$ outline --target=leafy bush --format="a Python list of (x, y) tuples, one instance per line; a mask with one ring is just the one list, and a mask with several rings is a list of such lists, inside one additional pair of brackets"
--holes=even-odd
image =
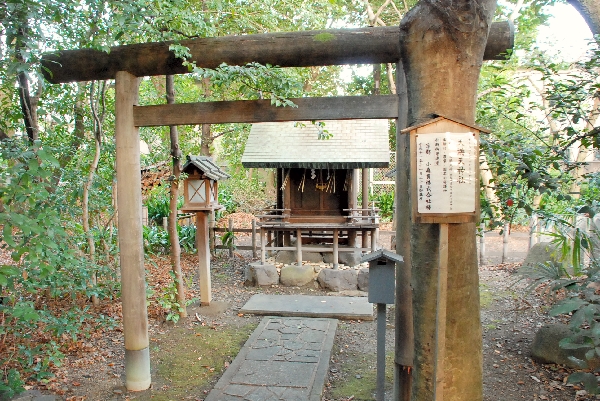
[[(148, 219), (157, 225), (162, 225), (163, 218), (169, 216), (170, 212), (170, 189), (168, 185), (164, 184), (152, 189), (149, 193), (145, 204), (148, 209)], [(178, 210), (183, 204), (183, 198), (181, 195), (178, 199)]]
[(178, 234), (180, 246), (183, 251), (187, 253), (191, 253), (195, 250), (196, 246), (196, 228), (194, 225), (180, 226), (178, 224)]
[[(165, 287), (163, 293), (158, 297), (157, 302), (163, 309), (166, 315), (165, 317), (166, 321), (171, 321), (176, 324), (181, 316), (178, 314), (184, 310), (184, 306), (180, 305), (177, 299), (177, 281), (173, 272), (169, 271), (171, 278), (167, 287)], [(186, 306), (188, 306), (197, 300), (195, 299), (190, 299), (185, 301)]]
[[(143, 229), (143, 233), (144, 249), (146, 253), (153, 254), (165, 254), (169, 252), (171, 243), (168, 232), (160, 226), (145, 226)], [(177, 227), (180, 246), (184, 252), (191, 253), (195, 248), (196, 227), (192, 225), (186, 226), (178, 226)]]
[(168, 232), (159, 226), (143, 226), (143, 235), (144, 249), (146, 253), (153, 254), (161, 254), (169, 252), (170, 242)]
[[(550, 311), (550, 316), (567, 315), (572, 335), (560, 341), (560, 347), (567, 349), (587, 349), (585, 354), (586, 360), (581, 360), (573, 357), (569, 358), (583, 369), (588, 367), (587, 360), (600, 358), (600, 297), (597, 293), (597, 286), (600, 281), (600, 261), (595, 250), (600, 241), (599, 233), (592, 231), (590, 236), (566, 221), (560, 221), (563, 227), (570, 227), (553, 234), (553, 243), (561, 253), (561, 259), (564, 264), (544, 264), (532, 267), (525, 267), (518, 271), (520, 275), (533, 281), (529, 288), (535, 288), (541, 285), (546, 286), (546, 292), (552, 294), (560, 292), (564, 298), (557, 302)], [(577, 372), (569, 376), (569, 383), (583, 383), (587, 391), (592, 394), (600, 394), (600, 388), (594, 373), (582, 372)], [(594, 210), (587, 208), (590, 217), (594, 217)], [(582, 262), (586, 257), (590, 260), (587, 265)]]
[[(23, 141), (9, 139), (0, 142), (0, 229), (4, 248), (11, 254), (13, 264), (0, 265), (0, 291), (2, 298), (0, 313), (4, 320), (0, 330), (0, 350), (10, 344), (14, 344), (14, 352), (1, 352), (0, 367), (5, 376), (0, 377), (0, 394), (4, 395), (18, 393), (22, 384), (18, 371), (38, 381), (51, 376), (53, 367), (59, 366), (63, 357), (61, 350), (63, 333), (73, 339), (85, 335), (90, 325), (83, 326), (84, 322), (94, 321), (95, 317), (85, 312), (81, 314), (81, 308), (55, 310), (47, 307), (44, 297), (68, 297), (72, 299), (87, 299), (94, 294), (100, 298), (112, 296), (118, 285), (112, 266), (100, 264), (80, 251), (86, 247), (86, 241), (79, 224), (72, 217), (78, 215), (78, 199), (72, 195), (80, 183), (56, 185), (57, 177), (61, 176), (61, 167), (50, 146), (41, 147), (39, 142), (28, 146)], [(49, 336), (42, 342), (36, 335), (42, 331)], [(97, 275), (99, 285), (91, 285), (93, 273)]]
[(394, 211), (394, 190), (389, 192), (381, 192), (375, 196), (376, 207), (380, 208), (380, 214), (383, 219), (388, 220), (392, 218)]

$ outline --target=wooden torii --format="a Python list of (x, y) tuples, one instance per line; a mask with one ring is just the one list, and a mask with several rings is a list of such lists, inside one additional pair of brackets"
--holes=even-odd
[[(295, 108), (280, 108), (272, 106), (269, 100), (211, 102), (138, 106), (138, 77), (187, 73), (188, 69), (169, 49), (169, 43), (162, 42), (113, 47), (109, 53), (88, 49), (72, 50), (45, 54), (42, 59), (43, 74), (50, 83), (115, 79), (116, 100), (115, 104), (116, 124), (115, 128), (120, 262), (121, 268), (123, 322), (125, 343), (125, 362), (126, 388), (132, 392), (148, 389), (151, 383), (148, 326), (145, 285), (142, 228), (142, 207), (140, 175), (139, 127), (154, 126), (282, 121), (349, 119), (397, 119), (397, 128), (406, 127), (406, 88), (399, 87), (396, 95), (290, 99), (299, 107)], [(402, 74), (400, 62), (400, 31), (398, 27), (367, 28), (276, 33), (187, 40), (177, 43), (189, 47), (191, 55), (190, 61), (203, 68), (214, 68), (221, 64), (242, 65), (252, 62), (288, 67), (298, 67), (355, 64), (398, 63), (398, 72)], [(484, 60), (505, 59), (506, 49), (511, 49), (514, 42), (514, 28), (511, 22), (499, 22), (491, 25)]]

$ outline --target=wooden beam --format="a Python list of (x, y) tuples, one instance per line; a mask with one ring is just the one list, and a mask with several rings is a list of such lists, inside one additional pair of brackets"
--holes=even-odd
[[(231, 65), (244, 65), (251, 62), (289, 67), (299, 67), (333, 65), (358, 64), (397, 63), (400, 57), (400, 34), (399, 27), (370, 27), (365, 28), (273, 33), (184, 40), (177, 43), (188, 47), (191, 55), (190, 60), (203, 68), (215, 68), (224, 63)], [(158, 43), (144, 43), (112, 47), (109, 53), (92, 49), (70, 50), (44, 54), (42, 58), (42, 72), (47, 80), (52, 83), (113, 79), (118, 71), (126, 71), (138, 77), (160, 75), (181, 74), (190, 72), (168, 47), (174, 42), (162, 42)], [(509, 22), (498, 22), (491, 25), (489, 46), (491, 50), (486, 52), (487, 59), (505, 59), (500, 54), (513, 47), (514, 28)]]
[(360, 96), (290, 99), (299, 107), (277, 107), (271, 104), (270, 100), (234, 101), (208, 102), (177, 104), (167, 104), (147, 106), (134, 106), (134, 118), (136, 126), (157, 126), (232, 123), (250, 123), (276, 121), (336, 120), (343, 119), (380, 119), (397, 118), (398, 108), (397, 103), (399, 98), (395, 95), (382, 95), (380, 96)]
[(398, 95), (382, 95), (380, 96), (350, 96), (289, 99), (299, 107), (277, 107), (271, 104), (271, 100), (244, 100), (221, 102), (212, 102), (169, 104), (164, 104), (149, 106), (134, 106), (133, 113), (136, 127), (153, 127), (165, 125), (183, 125), (237, 123), (253, 123), (271, 121), (295, 121), (394, 118), (398, 117)]

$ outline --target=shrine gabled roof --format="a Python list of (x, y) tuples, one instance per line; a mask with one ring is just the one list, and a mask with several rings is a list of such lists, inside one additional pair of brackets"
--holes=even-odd
[(474, 124), (466, 123), (454, 118), (450, 118), (445, 116), (436, 114), (432, 114), (429, 119), (425, 119), (424, 121), (420, 121), (409, 127), (402, 129), (400, 133), (407, 133), (418, 128), (438, 122), (444, 120), (448, 120), (458, 124), (463, 125), (467, 127), (472, 128), (484, 133), (490, 133), (492, 132), (488, 129)]
[(361, 258), (361, 263), (368, 262), (379, 259), (387, 259), (396, 262), (400, 263), (404, 261), (402, 256), (392, 251), (384, 249), (379, 250), (366, 254)]
[[(342, 169), (387, 167), (389, 163), (388, 120), (366, 120), (332, 120), (324, 122), (324, 126), (320, 127), (310, 121), (296, 122), (274, 122), (253, 124), (251, 130), (242, 159), (243, 167), (276, 168), (335, 168)], [(319, 139), (319, 129), (324, 130), (326, 134), (332, 135), (331, 139)]]
[(210, 157), (205, 156), (201, 156), (187, 155), (187, 161), (182, 168), (182, 172), (191, 173), (194, 167), (202, 172), (206, 176), (211, 179), (216, 180), (224, 179), (231, 177), (219, 168)]

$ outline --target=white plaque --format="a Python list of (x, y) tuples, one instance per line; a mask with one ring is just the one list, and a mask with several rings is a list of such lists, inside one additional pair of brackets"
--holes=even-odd
[(476, 172), (479, 158), (476, 139), (474, 133), (429, 133), (416, 135), (416, 161), (418, 213), (425, 214), (431, 214), (474, 213), (476, 206), (476, 186), (479, 182)]

